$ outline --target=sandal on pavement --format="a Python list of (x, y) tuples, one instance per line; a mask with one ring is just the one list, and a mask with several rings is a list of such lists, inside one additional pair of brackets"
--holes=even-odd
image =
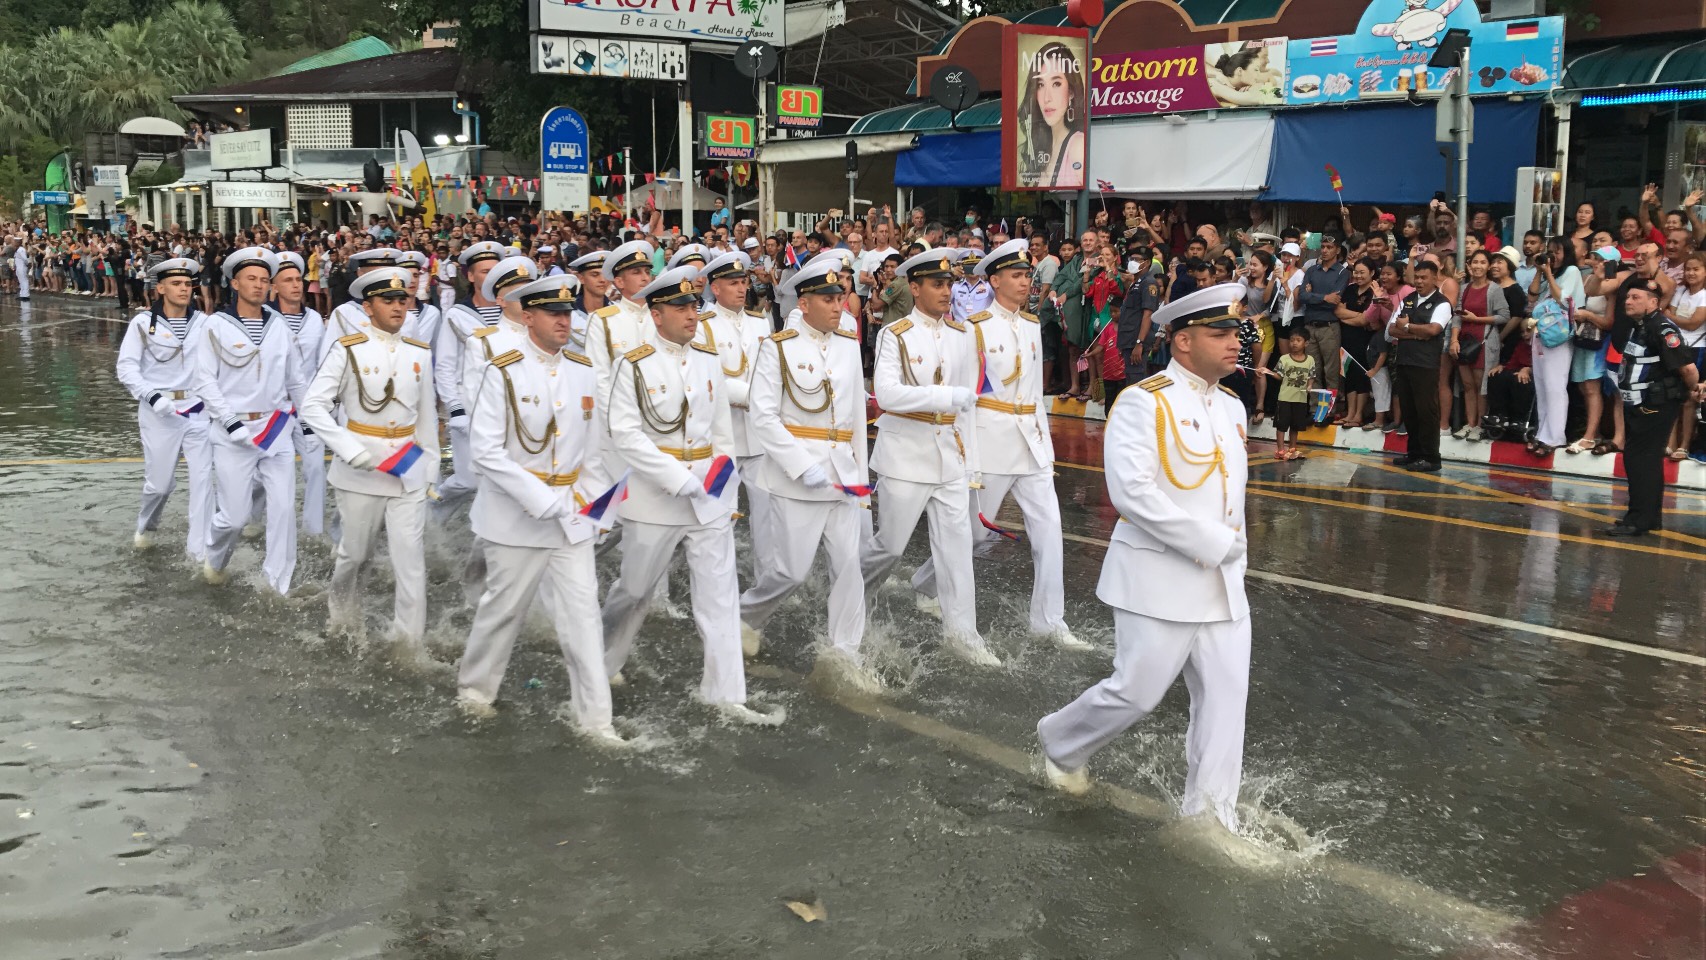
[(1673, 461), (1680, 462), (1688, 459), (1688, 453), (1686, 449), (1674, 449), (1669, 452), (1669, 459)]
[(1596, 442), (1590, 452), (1595, 456), (1602, 456), (1615, 453), (1620, 453), (1621, 449), (1618, 445), (1608, 440), (1601, 440)]
[(1340, 423), (1339, 425), (1347, 429), (1352, 429), (1362, 427), (1364, 426), (1361, 421), (1347, 420)]
[(1253, 413), (1251, 420), (1252, 424), (1259, 424), (1263, 422), (1266, 416), (1265, 411), (1259, 408)]
[(1590, 451), (1594, 449), (1596, 445), (1590, 438), (1584, 437), (1577, 441), (1568, 445), (1564, 448), (1565, 452), (1571, 454), (1577, 454)]

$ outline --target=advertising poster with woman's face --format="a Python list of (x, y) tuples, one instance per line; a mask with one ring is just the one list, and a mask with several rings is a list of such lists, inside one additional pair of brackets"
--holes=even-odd
[(1004, 189), (1079, 190), (1087, 183), (1089, 107), (1087, 75), (1089, 42), (1083, 34), (1031, 32), (1015, 28), (1008, 37), (1007, 75), (1011, 78), (1004, 111)]

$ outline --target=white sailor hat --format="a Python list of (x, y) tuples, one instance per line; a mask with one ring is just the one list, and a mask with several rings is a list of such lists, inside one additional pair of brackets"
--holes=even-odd
[(836, 248), (831, 248), (822, 251), (810, 258), (802, 265), (802, 269), (812, 266), (827, 263), (835, 265), (842, 269), (846, 269), (851, 267), (853, 259), (852, 253), (846, 249)]
[(284, 251), (274, 254), (274, 277), (287, 268), (293, 268), (305, 275), (306, 269), (305, 263), (299, 254), (289, 251)]
[(579, 287), (579, 281), (571, 275), (565, 274), (538, 279), (522, 284), (510, 286), (502, 295), (505, 300), (518, 302), (523, 309), (541, 309), (553, 312), (567, 312), (573, 309), (575, 297)]
[(538, 269), (531, 259), (522, 254), (501, 259), (487, 274), (482, 284), (481, 293), (483, 298), (490, 301), (499, 299), (500, 294), (515, 286), (537, 279)]
[(407, 268), (411, 267), (420, 270), (428, 268), (429, 260), (424, 252), (412, 250), (398, 252), (397, 258), (397, 265)]
[(386, 247), (379, 247), (367, 250), (359, 251), (350, 255), (349, 260), (350, 264), (358, 269), (397, 266), (402, 252), (394, 248)]
[(689, 243), (681, 246), (668, 261), (666, 269), (672, 269), (678, 266), (692, 264), (702, 267), (707, 263), (707, 256), (708, 248), (702, 243)]
[(270, 251), (258, 246), (252, 246), (237, 250), (226, 256), (223, 265), (223, 273), (226, 280), (232, 279), (237, 272), (249, 266), (263, 266), (267, 271), (269, 278), (276, 271), (276, 259)]
[(623, 271), (631, 268), (643, 266), (649, 270), (654, 249), (651, 244), (643, 240), (633, 240), (619, 246), (606, 257), (603, 268), (606, 279), (613, 280)]
[(182, 277), (195, 278), (202, 270), (200, 263), (193, 259), (187, 258), (171, 258), (163, 261), (148, 270), (149, 276), (156, 281), (174, 277)]
[(589, 269), (598, 269), (602, 267), (609, 251), (597, 250), (581, 256), (568, 263), (567, 269), (582, 272)]
[(843, 262), (835, 260), (807, 263), (778, 287), (782, 292), (796, 295), (811, 294), (840, 294), (846, 291), (844, 284), (848, 276)]
[(496, 242), (487, 240), (476, 242), (463, 249), (458, 256), (458, 262), (461, 267), (466, 268), (478, 262), (500, 260), (505, 256), (504, 247)]
[(953, 266), (964, 254), (959, 248), (937, 248), (923, 252), (904, 261), (897, 269), (898, 274), (906, 277), (909, 281), (928, 279), (953, 279)]
[(555, 253), (555, 246), (551, 244), (546, 244), (538, 247), (538, 253), (542, 254), (547, 253)]
[(351, 284), (349, 290), (351, 296), (359, 301), (377, 297), (388, 298), (409, 298), (413, 296), (413, 285), (408, 274), (403, 268), (392, 266), (378, 268), (356, 278)]
[(1232, 310), (1233, 304), (1243, 300), (1246, 288), (1238, 282), (1227, 282), (1203, 288), (1165, 304), (1155, 311), (1153, 319), (1170, 333), (1192, 327), (1230, 328), (1239, 326), (1239, 315)]
[(702, 268), (699, 274), (700, 279), (707, 280), (729, 279), (745, 277), (751, 266), (750, 258), (744, 253), (736, 251), (719, 255)]
[(1025, 239), (1014, 239), (1001, 244), (978, 261), (972, 272), (979, 276), (989, 276), (1002, 269), (1018, 267), (1030, 268), (1029, 241)]
[(696, 304), (700, 301), (694, 283), (699, 273), (698, 267), (682, 266), (665, 271), (647, 285), (640, 293), (640, 297), (649, 305), (673, 305)]
[(1248, 234), (1249, 240), (1252, 245), (1271, 244), (1278, 245), (1280, 241), (1279, 237), (1270, 233), (1256, 231)]

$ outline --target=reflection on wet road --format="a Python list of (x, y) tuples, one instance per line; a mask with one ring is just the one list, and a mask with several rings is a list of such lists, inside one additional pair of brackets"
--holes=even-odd
[[(1098, 425), (1056, 421), (1067, 551), (1068, 621), (1098, 652), (1068, 656), (1022, 636), (1030, 566), (1021, 546), (1005, 546), (979, 570), (980, 620), (1008, 666), (981, 672), (932, 654), (934, 631), (896, 579), (873, 604), (872, 638), (893, 691), (880, 702), (841, 702), (798, 681), (823, 622), (821, 585), (783, 610), (750, 680), (756, 695), (789, 707), (781, 730), (726, 729), (690, 703), (699, 647), (688, 622), (652, 617), (640, 639), (641, 662), (615, 709), (642, 748), (627, 757), (589, 749), (554, 719), (567, 683), (546, 626), (532, 623), (512, 666), (504, 715), (475, 729), (452, 713), (447, 688), (393, 675), (322, 634), (329, 546), (307, 542), (291, 599), (267, 601), (242, 582), (214, 591), (167, 557), (128, 551), (138, 477), (134, 408), (110, 377), (117, 327), (83, 306), (40, 302), (22, 323), (13, 302), (0, 305), (0, 508), (9, 547), (0, 608), (0, 956), (10, 957), (842, 957), (1417, 957), (1466, 954), (1517, 920), (1544, 922), (1563, 900), (1702, 846), (1701, 582), (1706, 572), (1706, 498), (1673, 495), (1668, 537), (1625, 546), (1594, 538), (1622, 496), (1618, 486), (1460, 467), (1429, 479), (1392, 471), (1381, 457), (1325, 452), (1285, 465), (1254, 455), (1250, 504), (1255, 625), (1245, 803), (1267, 815), (1257, 863), (1217, 853), (1164, 811), (1182, 784), (1183, 689), (1095, 763), (1106, 790), (1084, 803), (1046, 793), (1028, 774), (1036, 720), (1106, 672), (1112, 624), (1092, 593), (1112, 515), (1101, 486)], [(432, 641), (452, 649), (469, 625), (455, 577), (467, 533), (459, 527), (432, 537)], [(821, 902), (828, 919), (806, 926), (783, 906), (790, 899)], [(171, 504), (163, 542), (182, 532), (182, 498)], [(367, 586), (376, 613), (391, 585), (378, 575)]]

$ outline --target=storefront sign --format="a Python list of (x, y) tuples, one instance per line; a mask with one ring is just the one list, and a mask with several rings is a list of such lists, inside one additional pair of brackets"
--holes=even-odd
[(757, 117), (700, 114), (700, 136), (701, 154), (704, 159), (717, 160), (756, 160), (757, 148)]
[(72, 200), (70, 192), (61, 191), (37, 190), (30, 193), (30, 204), (39, 206), (54, 205), (67, 206), (71, 205)]
[(738, 44), (750, 39), (764, 41), (778, 47), (785, 46), (783, 0), (530, 0), (531, 29), (535, 31), (596, 34), (627, 37)]
[(211, 202), (214, 207), (225, 208), (255, 208), (272, 209), (289, 208), (291, 204), (291, 191), (289, 183), (250, 181), (211, 181)]
[(209, 138), (211, 169), (217, 171), (255, 169), (267, 169), (278, 165), (271, 128), (254, 130), (212, 134)]
[(1079, 190), (1086, 182), (1090, 110), (1088, 71), (1090, 64), (1088, 34), (1080, 30), (1013, 25), (1004, 30), (1002, 72), (1002, 188), (1009, 190)]
[(779, 128), (816, 130), (821, 126), (823, 113), (822, 100), (822, 87), (778, 84), (774, 87), (773, 112), (775, 126)]
[(1354, 35), (1290, 40), (1286, 103), (1298, 105), (1436, 94), (1448, 84), (1456, 68), (1434, 68), (1427, 65), (1447, 28), (1470, 30), (1470, 95), (1498, 95), (1545, 92), (1558, 87), (1562, 67), (1563, 19), (1557, 16), (1483, 23), (1474, 4), (1453, 0), (1375, 0), (1366, 9)]
[(1093, 115), (1097, 117), (1150, 114), (1250, 106), (1283, 105), (1287, 62), (1286, 38), (1261, 39), (1125, 53), (1096, 52), (1091, 71)]
[(532, 37), (534, 53), (532, 72), (576, 76), (595, 76), (628, 79), (645, 79), (685, 81), (687, 72), (687, 47), (683, 43), (631, 40), (609, 37), (536, 34)]

